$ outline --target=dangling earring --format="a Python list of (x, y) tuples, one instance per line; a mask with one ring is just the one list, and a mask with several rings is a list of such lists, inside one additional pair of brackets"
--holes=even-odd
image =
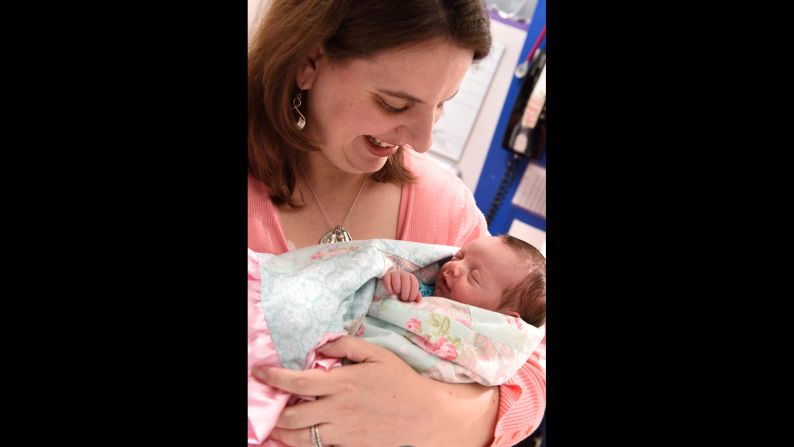
[(299, 108), (302, 104), (301, 99), (301, 92), (299, 92), (293, 100), (293, 109), (298, 113), (299, 117), (297, 124), (298, 128), (302, 130), (306, 124), (305, 116), (300, 112)]

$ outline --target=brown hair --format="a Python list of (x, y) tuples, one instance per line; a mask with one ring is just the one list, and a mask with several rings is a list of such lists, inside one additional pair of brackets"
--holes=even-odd
[[(300, 62), (311, 49), (322, 45), (328, 58), (336, 63), (371, 57), (381, 51), (409, 46), (438, 38), (446, 39), (465, 49), (473, 49), (475, 62), (487, 56), (491, 45), (489, 16), (482, 0), (272, 0), (252, 40), (248, 54), (248, 152), (250, 172), (269, 186), (272, 200), (277, 204), (287, 203), (297, 206), (291, 199), (296, 183), (298, 164), (307, 152), (319, 150), (296, 126), (291, 103), (298, 92), (295, 81)], [(402, 164), (404, 150), (402, 146), (372, 178), (377, 181), (402, 184), (416, 179)]]
[(546, 313), (546, 261), (544, 256), (533, 246), (520, 239), (507, 235), (501, 235), (502, 240), (516, 252), (522, 260), (527, 261), (528, 273), (519, 282), (506, 290), (501, 307), (505, 309), (516, 310), (524, 321), (534, 326), (539, 327), (545, 323)]

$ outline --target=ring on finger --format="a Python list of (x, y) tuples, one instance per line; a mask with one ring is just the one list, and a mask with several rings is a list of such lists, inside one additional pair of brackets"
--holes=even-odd
[(321, 442), (320, 437), (318, 425), (315, 424), (310, 427), (310, 434), (312, 445), (312, 447), (324, 447), (323, 443)]

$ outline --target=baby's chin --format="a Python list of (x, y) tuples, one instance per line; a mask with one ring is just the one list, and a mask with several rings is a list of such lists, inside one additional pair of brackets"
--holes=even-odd
[(434, 292), (434, 296), (439, 297), (448, 298), (452, 298), (448, 295), (451, 295), (447, 292), (444, 292), (437, 290), (435, 291)]

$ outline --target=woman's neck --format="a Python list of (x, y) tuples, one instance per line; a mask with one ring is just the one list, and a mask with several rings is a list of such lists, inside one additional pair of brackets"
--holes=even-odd
[(345, 172), (335, 167), (324, 157), (320, 154), (310, 154), (305, 162), (303, 166), (305, 173), (301, 173), (303, 177), (301, 183), (310, 183), (318, 195), (325, 196), (332, 194), (338, 194), (343, 196), (347, 196), (356, 192), (360, 188), (363, 181), (370, 174), (362, 173), (352, 173)]

